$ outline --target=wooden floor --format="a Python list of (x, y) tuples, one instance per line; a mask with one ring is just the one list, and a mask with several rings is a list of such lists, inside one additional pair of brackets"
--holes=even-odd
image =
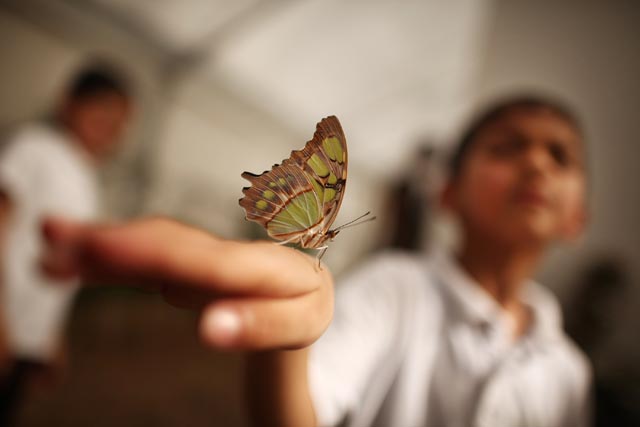
[(30, 397), (20, 409), (19, 426), (157, 426), (246, 426), (241, 399), (241, 383), (242, 359), (238, 354), (220, 353), (203, 348), (197, 340), (196, 331), (197, 318), (194, 313), (169, 307), (159, 297), (135, 291), (93, 288), (83, 292), (78, 299), (69, 323), (69, 367), (64, 380), (53, 389)]

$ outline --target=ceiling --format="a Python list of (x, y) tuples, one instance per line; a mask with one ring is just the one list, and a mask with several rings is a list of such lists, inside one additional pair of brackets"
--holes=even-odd
[(491, 0), (415, 1), (402, 3), (377, 1), (290, 1), (260, 2), (254, 0), (224, 1), (189, 0), (180, 2), (167, 0), (90, 0), (90, 4), (111, 15), (177, 57), (188, 55), (197, 58), (198, 73), (223, 82), (240, 97), (269, 113), (303, 135), (321, 118), (335, 113), (341, 120), (350, 144), (351, 157), (359, 167), (392, 174), (402, 168), (417, 145), (429, 138), (437, 140), (448, 134), (473, 103), (475, 79), (492, 7)]

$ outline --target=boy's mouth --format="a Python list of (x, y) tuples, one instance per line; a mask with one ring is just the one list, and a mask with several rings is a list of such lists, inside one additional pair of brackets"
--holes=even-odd
[(521, 189), (515, 192), (513, 199), (517, 204), (529, 207), (541, 208), (545, 208), (551, 206), (551, 198), (549, 194), (539, 189), (533, 188), (524, 188), (526, 189)]

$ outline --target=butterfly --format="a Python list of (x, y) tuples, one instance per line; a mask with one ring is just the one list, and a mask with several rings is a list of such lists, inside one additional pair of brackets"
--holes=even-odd
[(321, 120), (317, 125), (313, 138), (307, 142), (302, 150), (292, 151), (290, 157), (273, 166), (271, 170), (258, 175), (244, 171), (241, 176), (250, 182), (252, 186), (241, 189), (245, 196), (238, 201), (246, 213), (246, 219), (257, 222), (266, 229), (269, 236), (282, 244), (293, 243), (305, 248), (319, 249), (318, 260), (320, 260), (327, 248), (327, 243), (332, 240), (344, 226), (334, 229), (330, 229), (337, 215), (343, 199), (347, 177), (348, 154), (345, 135), (338, 119), (334, 115)]

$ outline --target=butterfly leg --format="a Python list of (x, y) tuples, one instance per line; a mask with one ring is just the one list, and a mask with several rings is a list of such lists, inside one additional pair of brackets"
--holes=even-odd
[(318, 251), (316, 258), (318, 262), (318, 269), (321, 270), (321, 260), (328, 248), (328, 246), (323, 246), (316, 248)]

